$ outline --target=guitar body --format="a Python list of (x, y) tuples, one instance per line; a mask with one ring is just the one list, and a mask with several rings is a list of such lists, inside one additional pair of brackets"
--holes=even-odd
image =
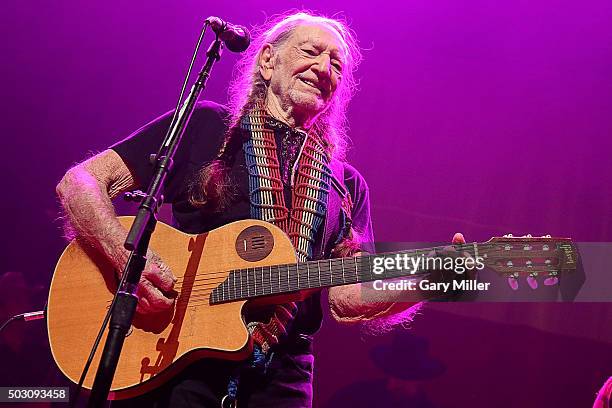
[[(186, 234), (159, 222), (151, 239), (150, 247), (167, 263), (177, 278), (175, 307), (165, 313), (152, 316), (137, 316), (125, 342), (111, 389), (110, 399), (121, 399), (136, 396), (159, 386), (196, 359), (210, 357), (233, 360), (245, 359), (251, 354), (251, 343), (242, 314), (246, 301), (210, 304), (210, 292), (227, 278), (230, 270), (296, 262), (295, 252), (288, 237), (278, 228), (266, 222), (254, 220), (245, 220), (232, 223), (204, 234), (196, 235)], [(52, 354), (61, 371), (74, 383), (78, 382), (92, 345), (113, 297), (118, 282), (112, 266), (95, 250), (73, 240), (64, 251), (56, 267), (50, 289), (47, 310), (47, 325)], [(102, 340), (84, 383), (86, 389), (92, 386), (106, 335)], [(119, 219), (125, 227), (131, 226), (132, 217), (123, 217)], [(276, 301), (293, 300), (291, 296)]]

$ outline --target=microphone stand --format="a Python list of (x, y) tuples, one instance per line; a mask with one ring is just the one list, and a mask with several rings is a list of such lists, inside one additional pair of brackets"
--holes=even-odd
[(167, 176), (172, 167), (174, 155), (191, 117), (200, 94), (205, 87), (214, 63), (220, 59), (222, 43), (218, 34), (206, 53), (207, 59), (205, 63), (180, 110), (175, 113), (175, 117), (157, 154), (150, 157), (155, 167), (154, 173), (146, 193), (141, 193), (142, 199), (138, 212), (132, 225), (124, 245), (126, 249), (132, 251), (123, 272), (124, 280), (116, 295), (116, 302), (111, 315), (108, 334), (97, 371), (88, 403), (88, 407), (101, 407), (107, 399), (125, 338), (131, 326), (138, 301), (136, 290), (146, 262), (146, 256), (150, 239), (157, 223), (156, 214), (159, 206), (163, 201), (163, 187)]

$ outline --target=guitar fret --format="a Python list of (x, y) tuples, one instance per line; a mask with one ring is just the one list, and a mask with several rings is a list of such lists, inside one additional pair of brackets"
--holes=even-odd
[(236, 271), (232, 271), (231, 273), (233, 276), (233, 289), (234, 293), (233, 295), (233, 299), (235, 299), (237, 298), (236, 287)]
[(299, 289), (309, 288), (308, 275), (308, 265), (307, 263), (303, 263), (301, 264), (297, 264), (298, 266), (298, 277), (300, 274), (299, 267), (302, 266), (302, 272), (300, 273), (304, 273), (304, 266), (306, 266), (305, 276), (301, 277), (301, 281), (302, 281), (301, 285), (298, 286), (298, 290)]
[(333, 260), (329, 259), (329, 265), (330, 281), (330, 285), (333, 285), (333, 276), (332, 261)]
[(319, 285), (317, 286), (321, 287), (322, 286), (321, 277), (320, 262), (318, 261), (316, 262), (317, 266), (318, 275)]
[(301, 288), (300, 287), (300, 283), (299, 268), (299, 264), (296, 264), (296, 268), (297, 282), (297, 289)]
[(240, 273), (240, 297), (242, 298), (244, 297), (243, 292), (243, 285), (242, 274), (243, 270), (241, 268)]
[(254, 268), (253, 267), (253, 272), (254, 288), (254, 296), (257, 296), (257, 287), (256, 272)]
[(311, 288), (310, 277), (309, 267), (309, 263), (306, 263), (307, 275), (307, 280), (308, 288)]
[(226, 279), (227, 285), (227, 299), (225, 300), (234, 300), (231, 293), (231, 281), (229, 279), (229, 275), (227, 281)]
[[(258, 282), (257, 278), (258, 278), (257, 268), (253, 268), (253, 270), (255, 289), (254, 287), (255, 296), (257, 296), (259, 295), (258, 288)], [(261, 291), (261, 284), (259, 284), (259, 291)]]
[(272, 266), (270, 266), (269, 269), (269, 293), (271, 294), (273, 293), (272, 286)]
[[(407, 252), (408, 255), (418, 259), (420, 256), (418, 249), (416, 250)], [(420, 263), (415, 270), (411, 272), (411, 275), (417, 274), (418, 273), (420, 268)]]
[[(262, 266), (261, 268), (262, 272), (262, 285), (264, 293), (265, 294), (269, 294), (269, 278), (267, 284), (265, 278), (267, 274), (269, 277), (269, 271), (271, 268), (271, 266), (265, 267)], [(265, 272), (268, 271), (268, 273)]]
[(249, 273), (249, 270), (247, 267), (246, 271), (247, 285), (247, 296), (249, 297), (251, 296), (250, 291)]
[(341, 263), (342, 275), (342, 279), (343, 283), (346, 283), (345, 275), (344, 262), (344, 258), (341, 258)]
[(226, 286), (226, 300), (231, 300), (231, 286), (230, 282), (231, 276), (230, 277), (229, 273), (224, 283)]
[(232, 300), (232, 288), (231, 281), (232, 277), (232, 273), (231, 270), (226, 279), (228, 291), (228, 296), (227, 294), (228, 300)]
[(266, 291), (265, 276), (264, 267), (260, 267), (261, 273), (261, 294), (264, 295), (266, 294), (265, 289)]
[(357, 266), (357, 257), (353, 257), (354, 267), (355, 265), (355, 270), (356, 282), (358, 282), (360, 281)]

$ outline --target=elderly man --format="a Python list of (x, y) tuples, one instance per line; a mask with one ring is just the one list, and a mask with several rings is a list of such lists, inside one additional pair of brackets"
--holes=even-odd
[[(300, 261), (372, 251), (373, 233), (370, 219), (368, 189), (360, 174), (343, 160), (345, 146), (345, 109), (354, 88), (353, 72), (360, 59), (360, 53), (351, 31), (340, 21), (303, 13), (280, 17), (261, 31), (238, 67), (239, 74), (230, 91), (230, 109), (210, 102), (199, 103), (185, 135), (165, 191), (166, 202), (171, 202), (177, 228), (190, 233), (201, 233), (236, 220), (256, 218), (275, 223), (289, 235)], [(255, 364), (206, 361), (194, 364), (170, 383), (130, 404), (138, 403), (154, 406), (194, 406), (217, 407), (237, 402), (239, 406), (310, 407), (312, 402), (312, 336), (321, 324), (320, 292), (301, 302), (249, 310), (246, 319), (258, 351), (266, 357), (262, 367), (243, 368)], [(147, 158), (161, 143), (170, 119), (169, 113), (140, 129), (123, 141), (75, 166), (67, 172), (57, 189), (71, 227), (83, 240), (99, 250), (121, 271), (129, 253), (122, 247), (127, 233), (117, 220), (111, 200), (125, 191), (146, 187), (152, 171)], [(388, 316), (406, 309), (407, 305), (383, 298), (378, 302), (361, 302), (358, 284), (329, 289), (329, 298), (333, 316), (340, 321), (353, 322)], [(172, 289), (176, 279), (161, 259), (151, 251), (138, 290), (140, 296), (137, 313), (155, 313), (173, 306)]]

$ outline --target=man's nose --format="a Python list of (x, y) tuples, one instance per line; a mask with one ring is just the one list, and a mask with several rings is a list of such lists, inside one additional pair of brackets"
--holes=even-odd
[(315, 65), (315, 67), (320, 74), (325, 74), (323, 75), (331, 76), (331, 59), (329, 55), (325, 53), (321, 53), (317, 58), (317, 62)]

